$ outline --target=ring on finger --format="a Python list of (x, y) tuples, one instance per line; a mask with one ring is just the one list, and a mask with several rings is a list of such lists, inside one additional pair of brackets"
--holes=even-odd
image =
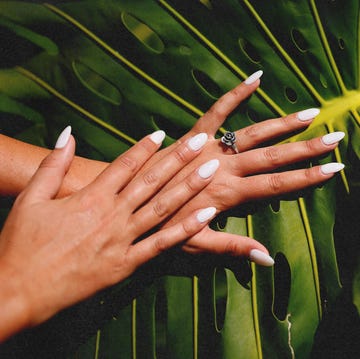
[(221, 143), (222, 143), (227, 146), (232, 148), (235, 152), (237, 155), (239, 152), (239, 151), (236, 145), (236, 137), (235, 132), (233, 132), (227, 131), (221, 138)]

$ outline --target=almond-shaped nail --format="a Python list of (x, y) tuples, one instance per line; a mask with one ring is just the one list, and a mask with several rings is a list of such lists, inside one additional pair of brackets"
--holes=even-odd
[(322, 142), (326, 145), (331, 145), (338, 142), (344, 138), (345, 134), (345, 133), (341, 131), (337, 131), (324, 135), (322, 138)]
[(55, 147), (57, 149), (61, 149), (65, 147), (69, 140), (71, 133), (72, 129), (71, 126), (67, 126), (61, 133), (58, 138), (56, 142)]
[(219, 166), (219, 160), (215, 159), (213, 159), (200, 166), (198, 170), (198, 173), (201, 178), (206, 179), (213, 175), (218, 168)]
[(344, 164), (335, 162), (330, 162), (332, 163), (326, 163), (328, 164), (321, 165), (320, 169), (322, 173), (326, 175), (329, 174), (335, 173), (340, 171), (345, 167)]
[(214, 207), (209, 207), (204, 209), (203, 209), (198, 212), (196, 218), (197, 216), (197, 220), (201, 223), (205, 222), (212, 218), (215, 214), (216, 212), (216, 208)]
[(249, 257), (251, 261), (259, 265), (266, 266), (273, 266), (274, 264), (274, 259), (270, 256), (263, 252), (257, 249), (252, 249), (250, 252)]
[(159, 130), (154, 132), (150, 135), (150, 140), (156, 144), (158, 145), (162, 143), (164, 139), (166, 134), (165, 133), (163, 130)]
[(247, 86), (248, 85), (252, 84), (257, 80), (263, 75), (263, 71), (262, 70), (258, 70), (260, 71), (257, 71), (248, 77), (244, 82)]
[(311, 108), (309, 109), (308, 109), (298, 112), (297, 115), (298, 120), (303, 121), (307, 121), (312, 119), (319, 115), (320, 111), (318, 108)]
[(200, 133), (192, 137), (188, 142), (188, 146), (189, 146), (191, 150), (196, 151), (203, 147), (207, 141), (208, 137), (209, 136), (205, 133)]

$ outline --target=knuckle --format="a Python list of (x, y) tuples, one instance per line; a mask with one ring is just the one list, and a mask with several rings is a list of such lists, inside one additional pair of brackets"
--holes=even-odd
[(239, 243), (233, 239), (230, 239), (226, 245), (225, 250), (225, 254), (227, 254), (233, 256), (239, 255)]
[(154, 246), (156, 253), (160, 253), (165, 252), (168, 248), (167, 240), (165, 236), (161, 234), (160, 236), (160, 233), (154, 241)]
[(236, 99), (242, 96), (243, 93), (242, 88), (241, 86), (236, 86), (236, 87), (230, 90), (227, 94), (231, 96), (236, 98)]
[(220, 98), (214, 105), (210, 107), (210, 108), (207, 112), (208, 115), (216, 119), (223, 118), (227, 115), (220, 110), (220, 108), (222, 108), (224, 100), (222, 99), (224, 98)]
[(186, 237), (190, 237), (192, 235), (196, 232), (197, 227), (193, 222), (189, 221), (184, 221), (182, 224), (182, 229), (186, 236)]
[(316, 150), (316, 146), (315, 144), (317, 143), (313, 140), (306, 140), (304, 144), (305, 144), (306, 151), (312, 153), (314, 153)]
[(316, 173), (318, 173), (314, 171), (314, 167), (310, 168), (308, 168), (304, 169), (304, 176), (307, 183), (311, 183), (316, 180)]
[(199, 185), (198, 181), (196, 181), (192, 178), (188, 178), (183, 184), (184, 188), (186, 192), (191, 194), (195, 192), (198, 192), (200, 188), (202, 188), (203, 187)]
[(47, 156), (46, 159), (45, 157), (41, 163), (40, 167), (48, 169), (52, 169), (58, 167), (58, 161), (56, 157), (54, 156)]
[(278, 194), (281, 190), (283, 186), (283, 182), (282, 178), (280, 174), (270, 174), (268, 178), (268, 185), (270, 189), (270, 191), (274, 194)]
[(143, 175), (143, 182), (147, 185), (155, 185), (159, 183), (159, 176), (153, 171), (149, 171)]
[(138, 145), (142, 147), (147, 153), (151, 154), (155, 151), (155, 147), (156, 147), (152, 141), (148, 139), (141, 140), (143, 141), (138, 142)]
[(269, 148), (265, 148), (263, 152), (263, 155), (266, 161), (269, 162), (274, 165), (279, 164), (280, 159), (281, 161), (281, 157), (280, 150), (276, 147), (267, 147)]
[(187, 147), (183, 147), (183, 148), (176, 149), (174, 152), (174, 156), (177, 161), (181, 164), (183, 164), (187, 163), (187, 155), (188, 151)]
[(247, 127), (242, 130), (244, 134), (245, 137), (248, 137), (252, 139), (257, 139), (259, 136), (258, 126), (256, 125), (252, 125)]
[(130, 171), (135, 172), (137, 168), (137, 161), (128, 156), (120, 156), (119, 158), (119, 162), (124, 166), (130, 170)]
[(161, 198), (155, 202), (153, 206), (153, 210), (156, 216), (160, 218), (162, 218), (166, 216), (170, 213), (170, 210), (167, 201), (165, 201), (165, 200)]
[(284, 127), (292, 127), (291, 124), (292, 123), (291, 118), (293, 118), (289, 115), (290, 116), (285, 116), (280, 118), (280, 120), (281, 122)]

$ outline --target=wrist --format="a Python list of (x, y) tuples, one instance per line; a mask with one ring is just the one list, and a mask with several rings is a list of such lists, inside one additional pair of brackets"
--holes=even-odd
[(21, 275), (15, 270), (9, 266), (4, 261), (0, 261), (0, 315), (1, 319), (0, 324), (0, 343), (4, 341), (16, 333), (30, 326), (31, 326), (31, 306), (23, 286), (24, 282)]

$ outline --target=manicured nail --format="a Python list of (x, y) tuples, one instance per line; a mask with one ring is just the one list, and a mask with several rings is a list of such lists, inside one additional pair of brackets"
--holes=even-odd
[(160, 130), (153, 132), (150, 136), (151, 141), (158, 145), (162, 143), (164, 139), (166, 134), (165, 133), (163, 130)]
[(336, 131), (338, 132), (334, 132), (324, 135), (322, 138), (322, 142), (326, 145), (330, 145), (338, 142), (344, 138), (345, 134), (345, 133), (341, 131)]
[(250, 260), (259, 265), (266, 266), (273, 266), (274, 264), (274, 259), (265, 253), (257, 249), (252, 249), (249, 256)]
[(216, 208), (214, 207), (210, 207), (203, 209), (198, 212), (197, 215), (197, 220), (201, 223), (205, 222), (212, 218), (215, 214), (216, 212)]
[(192, 137), (188, 142), (188, 146), (189, 146), (191, 150), (196, 151), (203, 147), (207, 141), (208, 137), (209, 136), (205, 133), (200, 133)]
[(298, 112), (297, 115), (298, 120), (303, 121), (307, 121), (314, 118), (318, 115), (319, 115), (320, 111), (318, 108), (312, 108), (308, 109)]
[(322, 173), (326, 175), (329, 174), (335, 173), (340, 171), (345, 167), (344, 164), (335, 162), (331, 162), (333, 163), (328, 163), (321, 166), (320, 169)]
[(61, 133), (58, 138), (56, 142), (55, 147), (57, 149), (61, 149), (65, 147), (69, 140), (71, 134), (71, 130), (72, 130), (71, 126), (67, 126)]
[(258, 71), (249, 76), (244, 82), (246, 85), (249, 85), (253, 83), (257, 80), (263, 75), (263, 71), (261, 70)]
[(198, 169), (198, 173), (201, 178), (206, 179), (213, 175), (218, 168), (219, 166), (219, 160), (215, 159), (209, 161), (204, 164)]

